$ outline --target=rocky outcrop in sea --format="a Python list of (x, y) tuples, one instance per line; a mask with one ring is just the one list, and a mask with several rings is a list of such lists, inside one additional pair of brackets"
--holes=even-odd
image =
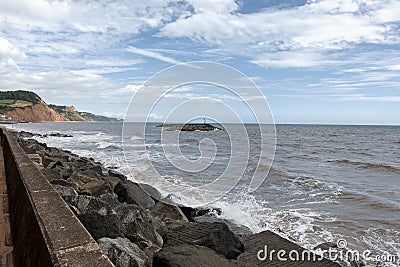
[(180, 131), (209, 131), (222, 130), (222, 128), (215, 126), (211, 124), (205, 123), (189, 123), (185, 124), (163, 124), (156, 126), (158, 127), (162, 127), (169, 131), (179, 130)]

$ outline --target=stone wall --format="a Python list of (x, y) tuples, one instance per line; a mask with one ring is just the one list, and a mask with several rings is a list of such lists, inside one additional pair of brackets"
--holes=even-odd
[(4, 129), (0, 129), (0, 133), (3, 150), (9, 200), (9, 210), (12, 238), (14, 249), (14, 266), (21, 266), (114, 266), (111, 262), (101, 251), (98, 245), (90, 235), (67, 205), (42, 174), (35, 166), (10, 133)]

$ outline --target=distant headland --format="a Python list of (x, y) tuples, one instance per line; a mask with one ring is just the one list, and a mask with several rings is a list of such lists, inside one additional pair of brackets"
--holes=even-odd
[(75, 121), (118, 121), (119, 119), (97, 115), (87, 112), (81, 112), (76, 110), (74, 106), (62, 106), (47, 104), (36, 94), (29, 91), (18, 90), (16, 91), (0, 91), (0, 122), (10, 123), (11, 122), (52, 122)]

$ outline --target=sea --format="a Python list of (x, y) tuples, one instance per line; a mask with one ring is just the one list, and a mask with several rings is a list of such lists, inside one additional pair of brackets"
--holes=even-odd
[[(367, 261), (367, 266), (400, 266), (400, 127), (390, 126), (288, 125), (276, 125), (277, 144), (272, 167), (258, 165), (258, 155), (260, 151), (260, 133), (258, 125), (245, 125), (250, 148), (246, 170), (237, 170), (233, 175), (240, 179), (236, 186), (228, 193), (210, 203), (210, 207), (222, 208), (222, 213), (218, 216), (241, 226), (245, 226), (255, 233), (270, 230), (309, 249), (325, 242), (336, 242), (342, 239), (346, 240), (348, 248), (361, 252), (371, 250), (373, 257)], [(181, 132), (178, 142), (160, 139), (162, 128), (154, 124), (147, 124), (145, 135), (141, 134), (144, 124), (136, 123), (71, 122), (60, 123), (25, 123), (6, 126), (18, 130), (22, 130), (40, 134), (61, 133), (69, 134), (74, 137), (34, 137), (38, 140), (52, 146), (68, 150), (81, 156), (93, 158), (108, 167), (117, 169), (133, 180), (144, 180), (150, 163), (159, 172), (162, 178), (172, 183), (200, 186), (213, 180), (223, 173), (229, 162), (232, 151), (229, 137), (225, 131), (199, 132)], [(213, 166), (198, 172), (190, 172), (184, 171), (171, 164), (163, 151), (168, 147), (179, 147), (178, 151), (184, 156), (193, 159), (202, 155), (198, 144), (205, 139), (212, 139), (212, 143), (204, 143), (202, 150), (216, 150)], [(257, 168), (264, 168), (266, 178), (263, 184), (254, 192), (248, 191), (249, 181)], [(157, 184), (151, 184), (165, 194), (169, 193)], [(146, 147), (146, 153), (138, 149), (144, 142)], [(130, 135), (123, 139), (123, 126)], [(173, 192), (174, 197), (178, 199), (180, 192)], [(379, 256), (385, 260), (377, 260), (375, 256)]]

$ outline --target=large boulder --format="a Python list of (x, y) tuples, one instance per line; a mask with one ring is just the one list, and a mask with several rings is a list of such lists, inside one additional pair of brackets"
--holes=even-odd
[(68, 179), (74, 172), (74, 167), (71, 167), (71, 165), (69, 162), (69, 168), (63, 168), (60, 170), (59, 170), (61, 175), (63, 179)]
[(124, 237), (122, 224), (119, 217), (115, 214), (102, 214), (95, 212), (91, 213), (77, 214), (78, 218), (95, 240), (99, 239), (103, 237), (115, 238), (120, 237)]
[(151, 216), (140, 207), (132, 204), (122, 204), (114, 210), (119, 219), (119, 220), (122, 225), (122, 230), (125, 237), (129, 239), (143, 249), (148, 248), (154, 248), (154, 250), (157, 250), (163, 246), (163, 240), (157, 232), (154, 220)]
[(49, 182), (53, 181), (54, 180), (59, 180), (63, 179), (63, 178), (59, 171), (52, 169), (50, 169), (44, 168), (40, 170), (42, 174), (46, 177)]
[(110, 213), (112, 210), (111, 206), (106, 202), (98, 198), (90, 196), (82, 195), (64, 195), (63, 197), (66, 203), (76, 208), (79, 214), (89, 213), (93, 213), (106, 214)]
[(92, 196), (99, 196), (103, 194), (112, 193), (112, 188), (110, 184), (106, 181), (102, 180), (92, 180), (78, 187), (77, 191), (82, 194), (86, 194)]
[(104, 168), (100, 165), (95, 165), (91, 167), (88, 169), (94, 172), (101, 176), (102, 176), (105, 174), (102, 172), (106, 169)]
[(113, 209), (122, 204), (119, 202), (117, 197), (116, 194), (112, 193), (107, 193), (102, 195), (98, 198), (102, 201), (106, 203)]
[(89, 159), (82, 157), (75, 157), (77, 158), (73, 158), (72, 161), (76, 167), (77, 169), (82, 170), (86, 170), (93, 166), (93, 161), (92, 163)]
[(113, 193), (112, 188), (109, 182), (104, 180), (96, 173), (92, 171), (80, 171), (82, 172), (75, 173), (68, 178), (67, 181), (72, 183), (74, 188), (78, 193), (83, 194), (94, 196), (99, 196), (108, 193)]
[(102, 238), (97, 241), (101, 249), (108, 257), (112, 261), (116, 267), (141, 267), (148, 266), (148, 257), (136, 244), (132, 243), (129, 239), (123, 238), (117, 238), (113, 239), (107, 238)]
[(151, 186), (147, 184), (139, 183), (138, 184), (142, 190), (149, 194), (151, 198), (153, 198), (156, 202), (163, 198), (161, 194), (158, 190)]
[(68, 166), (68, 164), (60, 160), (55, 161), (51, 162), (46, 166), (46, 168), (51, 169), (59, 167), (64, 168)]
[(63, 179), (56, 179), (58, 180), (54, 179), (56, 180), (52, 180), (49, 182), (53, 185), (59, 185), (67, 187), (69, 187), (73, 188), (73, 184)]
[(209, 248), (224, 256), (228, 259), (235, 259), (244, 251), (244, 247), (238, 237), (230, 230), (226, 224), (217, 222), (213, 223), (203, 222), (205, 223), (189, 223), (171, 230), (168, 233), (165, 246), (174, 246), (186, 244), (204, 246)]
[(176, 205), (168, 204), (162, 201), (158, 201), (151, 209), (149, 209), (150, 214), (155, 218), (160, 221), (164, 221), (167, 225), (176, 224), (176, 222), (188, 223), (188, 220), (185, 215), (180, 208)]
[(108, 175), (110, 176), (119, 178), (120, 181), (126, 181), (127, 179), (127, 177), (123, 174), (119, 172), (112, 169), (109, 169), (108, 171)]
[(155, 205), (155, 201), (145, 192), (141, 189), (139, 185), (130, 181), (126, 181), (124, 182), (120, 182), (115, 186), (114, 191), (118, 196), (118, 200), (122, 203), (134, 204), (140, 206), (145, 209), (151, 208)]
[(235, 262), (227, 259), (221, 256), (214, 251), (206, 247), (185, 244), (181, 245), (172, 247), (166, 247), (161, 250), (154, 255), (153, 260), (153, 267), (202, 267), (207, 266), (230, 267), (235, 266)]
[(55, 184), (54, 186), (53, 184), (54, 189), (57, 191), (59, 195), (63, 197), (70, 196), (78, 196), (77, 192), (73, 189), (73, 188), (60, 185)]
[(240, 238), (248, 236), (253, 234), (253, 233), (249, 227), (243, 226), (238, 225), (230, 221), (216, 216), (211, 213), (210, 214), (206, 214), (202, 216), (196, 217), (194, 219), (195, 222), (220, 222), (226, 224), (233, 233)]

